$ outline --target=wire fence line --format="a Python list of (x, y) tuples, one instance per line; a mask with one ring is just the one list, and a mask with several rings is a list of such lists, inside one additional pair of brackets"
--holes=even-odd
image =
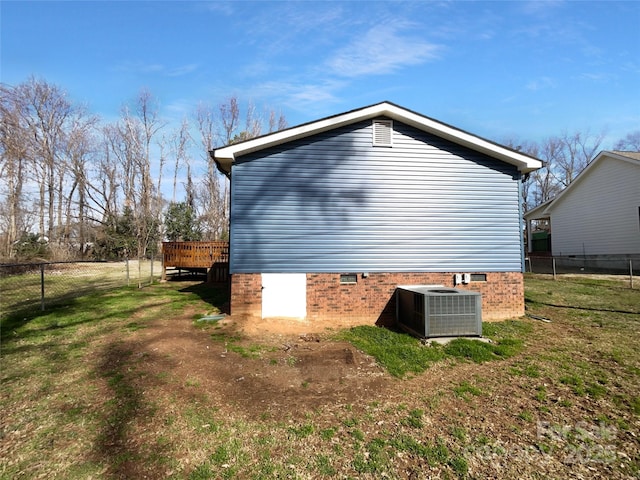
[(159, 279), (162, 271), (160, 259), (128, 259), (123, 261), (113, 262), (81, 261), (29, 263), (15, 264), (0, 264), (0, 319), (22, 312), (37, 310), (45, 311), (49, 307), (100, 290), (105, 290), (125, 286), (136, 286), (140, 288), (150, 285)]
[(526, 258), (525, 266), (527, 272), (533, 273), (553, 275), (555, 279), (558, 275), (614, 275), (621, 278), (627, 278), (631, 288), (640, 286), (640, 256), (610, 256), (606, 257), (586, 256), (538, 256), (532, 255)]
[[(162, 272), (162, 260), (157, 259), (139, 259), (114, 262), (84, 261), (50, 262), (11, 264), (0, 264), (0, 320), (13, 315), (41, 310), (99, 290), (105, 290), (125, 286), (145, 287), (160, 279)], [(631, 288), (638, 288), (640, 284), (640, 258), (634, 257), (601, 258), (543, 256), (528, 256), (526, 260), (526, 271), (541, 274), (550, 274), (554, 276), (575, 274), (582, 275), (614, 275), (628, 279)]]

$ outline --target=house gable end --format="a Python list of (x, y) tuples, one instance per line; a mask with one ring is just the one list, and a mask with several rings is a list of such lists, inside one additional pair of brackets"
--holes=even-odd
[(394, 139), (392, 148), (372, 146), (372, 119), (369, 119), (240, 156), (236, 162), (232, 179), (231, 242), (231, 273), (275, 272), (428, 271), (460, 270), (473, 271), (519, 271), (521, 262), (518, 183), (520, 175), (516, 167), (397, 121), (393, 121)]

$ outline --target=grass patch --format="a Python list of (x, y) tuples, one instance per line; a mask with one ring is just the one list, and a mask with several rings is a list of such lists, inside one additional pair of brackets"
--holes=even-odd
[(402, 377), (409, 373), (420, 373), (427, 369), (433, 362), (441, 360), (445, 357), (443, 349), (438, 346), (425, 346), (417, 339), (405, 333), (395, 332), (388, 329), (370, 326), (358, 326), (344, 331), (337, 335), (339, 339), (348, 341), (361, 350), (374, 357), (379, 364), (385, 367), (390, 374), (397, 377)]
[(276, 347), (251, 343), (247, 345), (244, 339), (239, 335), (222, 331), (217, 331), (211, 334), (211, 337), (215, 342), (224, 343), (226, 350), (237, 354), (244, 358), (256, 359), (262, 357), (264, 353), (276, 351)]
[(472, 385), (468, 381), (464, 381), (458, 386), (453, 389), (455, 395), (467, 401), (470, 399), (470, 396), (478, 396), (482, 394), (482, 390)]
[(424, 425), (423, 421), (424, 411), (420, 409), (414, 409), (409, 412), (409, 415), (400, 422), (403, 425), (408, 426), (414, 428), (422, 428)]
[(348, 341), (361, 350), (370, 355), (392, 375), (401, 378), (410, 373), (418, 374), (424, 371), (433, 363), (447, 358), (469, 360), (478, 363), (508, 358), (517, 354), (522, 350), (524, 343), (523, 339), (514, 337), (513, 335), (525, 336), (530, 327), (522, 322), (504, 322), (493, 324), (487, 329), (494, 339), (493, 344), (465, 338), (455, 339), (444, 346), (440, 345), (435, 342), (425, 345), (422, 341), (408, 334), (374, 326), (358, 326), (344, 331), (338, 334), (337, 338)]
[(524, 343), (522, 339), (504, 338), (498, 343), (488, 343), (469, 339), (459, 338), (448, 343), (444, 348), (445, 353), (451, 357), (468, 359), (476, 363), (480, 363), (507, 358), (515, 355), (521, 351)]

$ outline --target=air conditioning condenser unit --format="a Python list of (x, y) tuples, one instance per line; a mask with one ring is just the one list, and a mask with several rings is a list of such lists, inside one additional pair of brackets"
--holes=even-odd
[(414, 286), (398, 286), (396, 290), (396, 318), (399, 325), (411, 333), (424, 338), (439, 337), (472, 336), (482, 336), (481, 294), (477, 292), (441, 286), (425, 285), (418, 285)]

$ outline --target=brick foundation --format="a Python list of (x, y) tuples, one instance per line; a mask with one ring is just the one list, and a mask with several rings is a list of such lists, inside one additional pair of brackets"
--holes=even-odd
[(261, 317), (262, 313), (262, 285), (261, 274), (235, 274), (231, 275), (231, 284), (230, 307), (232, 315), (244, 315)]
[[(373, 324), (389, 325), (395, 322), (395, 288), (399, 285), (435, 284), (453, 287), (454, 273), (370, 273), (366, 279), (359, 275), (356, 284), (340, 284), (340, 274), (312, 273), (307, 275), (307, 322), (328, 322), (340, 325)], [(517, 317), (524, 315), (524, 282), (522, 272), (477, 272), (486, 274), (487, 282), (473, 282), (467, 285), (459, 285), (458, 288), (479, 291), (482, 295), (482, 312), (483, 320), (498, 320)], [(232, 274), (231, 279), (231, 314), (236, 315), (245, 315), (261, 317), (262, 292), (261, 287), (261, 274)]]

